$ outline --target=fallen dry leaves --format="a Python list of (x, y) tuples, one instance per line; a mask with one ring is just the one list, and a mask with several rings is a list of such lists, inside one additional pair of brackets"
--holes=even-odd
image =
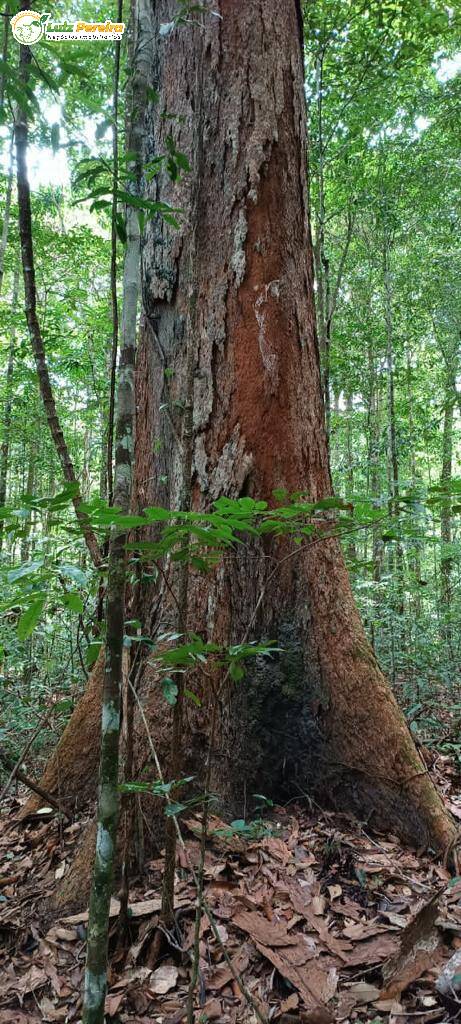
[[(398, 1024), (412, 1013), (419, 1024), (446, 1020), (446, 1010), (434, 986), (443, 965), (461, 944), (461, 879), (451, 881), (445, 868), (424, 856), (419, 858), (391, 838), (368, 836), (348, 818), (326, 813), (311, 815), (303, 807), (275, 808), (270, 834), (251, 842), (225, 835), (226, 825), (214, 815), (205, 866), (205, 895), (217, 922), (220, 937), (234, 968), (267, 1020), (329, 1024), (334, 1021), (387, 1021)], [(47, 929), (41, 926), (43, 901), (70, 865), (81, 826), (79, 822), (62, 829), (54, 816), (19, 825), (12, 800), (10, 815), (4, 815), (0, 833), (1, 873), (0, 908), (0, 1024), (32, 1024), (36, 1021), (78, 1024), (81, 1017), (81, 989), (84, 965), (87, 912), (68, 915)], [(180, 1024), (184, 1020), (194, 928), (195, 898), (187, 857), (179, 853), (176, 899), (179, 920), (172, 948), (159, 962), (152, 961), (152, 947), (160, 906), (161, 858), (148, 863), (145, 877), (130, 895), (130, 945), (120, 952), (115, 938), (119, 901), (112, 899), (113, 956), (105, 1014), (115, 1024)], [(201, 926), (197, 1021), (254, 1024), (254, 1013), (246, 1003), (206, 918)], [(193, 817), (183, 825), (190, 860), (196, 865), (199, 853), (200, 821)]]

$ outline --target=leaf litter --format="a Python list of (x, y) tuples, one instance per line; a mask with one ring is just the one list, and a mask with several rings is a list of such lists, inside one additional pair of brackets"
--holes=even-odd
[[(296, 1021), (323, 1024), (340, 1021), (400, 1024), (406, 1017), (422, 1024), (455, 1018), (461, 1003), (435, 985), (444, 967), (461, 947), (461, 879), (450, 879), (448, 871), (427, 854), (417, 855), (389, 836), (370, 835), (348, 816), (324, 812), (313, 813), (300, 805), (274, 809), (268, 824), (271, 833), (253, 841), (228, 835), (228, 825), (212, 816), (205, 865), (205, 896), (217, 922), (219, 935), (234, 968), (265, 1018), (287, 1024)], [(72, 860), (81, 822), (66, 827), (54, 816), (20, 823), (17, 800), (12, 798), (0, 821), (1, 880), (0, 899), (0, 1024), (32, 1024), (36, 1021), (80, 1024), (87, 915), (86, 911), (51, 921), (47, 901)], [(143, 882), (137, 881), (130, 894), (130, 938), (121, 950), (116, 932), (119, 900), (112, 899), (112, 957), (105, 1017), (117, 1024), (180, 1024), (184, 1021), (193, 941), (196, 896), (187, 859), (179, 850), (176, 883), (177, 929), (174, 941), (158, 962), (150, 962), (160, 906), (161, 858), (149, 862)], [(206, 917), (202, 918), (196, 1020), (253, 1024), (255, 1017), (241, 993)], [(200, 816), (182, 823), (188, 855), (197, 864)]]

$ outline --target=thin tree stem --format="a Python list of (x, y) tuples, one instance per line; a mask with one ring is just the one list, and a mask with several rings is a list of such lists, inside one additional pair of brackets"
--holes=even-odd
[[(121, 42), (117, 42), (115, 48), (113, 98), (112, 151), (113, 164), (111, 226), (111, 248), (110, 281), (112, 324), (112, 340), (110, 360), (110, 377), (106, 464), (108, 501), (111, 506), (113, 500), (113, 447), (116, 376), (118, 345), (119, 321), (117, 287), (117, 215), (118, 193), (118, 121), (119, 99), (120, 61)], [(118, 0), (117, 22), (121, 22), (123, 15), (123, 0)]]
[[(109, 916), (116, 852), (119, 811), (118, 775), (119, 763), (120, 708), (123, 679), (123, 642), (125, 627), (126, 553), (126, 529), (115, 526), (112, 530), (109, 545), (106, 626), (105, 672), (102, 699), (102, 718), (97, 838), (92, 887), (90, 899), (86, 966), (84, 987), (83, 1024), (103, 1024), (107, 976)], [(127, 232), (123, 280), (123, 308), (116, 413), (114, 507), (127, 514), (131, 506), (135, 420), (135, 399), (134, 380), (139, 287), (140, 231), (135, 207), (128, 204), (126, 212)], [(134, 194), (139, 195), (142, 167), (144, 110), (148, 71), (144, 57), (143, 34), (145, 27), (143, 0), (133, 0), (132, 15), (132, 58), (133, 74), (129, 131), (127, 135), (127, 148), (133, 155), (130, 166), (134, 182)]]
[[(81, 496), (72, 460), (64, 436), (57, 410), (50, 378), (40, 324), (37, 313), (36, 289), (30, 189), (27, 170), (28, 130), (26, 112), (18, 107), (15, 122), (14, 137), (15, 135), (20, 238), (25, 297), (25, 310), (30, 340), (37, 370), (38, 382), (48, 424), (66, 482), (74, 486), (72, 499), (77, 519), (93, 562), (98, 567), (101, 563), (101, 554), (96, 536), (86, 515), (81, 510)], [(25, 84), (28, 80), (31, 52), (29, 47), (20, 45), (19, 77)], [(28, 3), (23, 9), (29, 9)]]
[(3, 285), (5, 256), (7, 247), (8, 240), (11, 210), (14, 164), (14, 131), (11, 137), (8, 173), (7, 186), (3, 216), (2, 234), (0, 240), (0, 293), (1, 295)]
[[(14, 320), (11, 329), (9, 351), (5, 386), (6, 390), (4, 409), (2, 442), (0, 450), (0, 507), (4, 506), (6, 502), (8, 471), (13, 400), (13, 381), (16, 335)], [(19, 284), (19, 267), (17, 266), (14, 271), (12, 300), (11, 311), (14, 319), (17, 307)], [(0, 552), (2, 548), (4, 527), (3, 520), (0, 520)]]

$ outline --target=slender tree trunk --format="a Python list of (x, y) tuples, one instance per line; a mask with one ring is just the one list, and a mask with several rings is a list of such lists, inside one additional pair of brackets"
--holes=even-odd
[(2, 51), (2, 69), (0, 72), (0, 111), (1, 109), (3, 112), (5, 91), (5, 71), (8, 54), (10, 11), (10, 7), (9, 3), (6, 3), (4, 12), (5, 16), (2, 20), (3, 24)]
[[(394, 342), (394, 332), (392, 298), (392, 283), (390, 265), (390, 246), (385, 227), (384, 231), (383, 256), (383, 268), (386, 344), (387, 394), (388, 440), (388, 478), (389, 510), (390, 516), (396, 518), (398, 514), (398, 502), (400, 486), (399, 481), (399, 469), (396, 430), (395, 395)], [(404, 610), (403, 585), (403, 552), (400, 537), (394, 545), (389, 547), (389, 569), (394, 578), (393, 586), (394, 590), (393, 605), (397, 614), (402, 617)], [(392, 678), (395, 682), (395, 668), (393, 659)]]
[[(11, 330), (7, 369), (5, 385), (5, 398), (1, 449), (0, 450), (0, 508), (6, 504), (8, 468), (9, 458), (13, 397), (13, 380), (16, 333), (14, 318)], [(19, 284), (19, 268), (16, 267), (13, 280), (12, 311), (13, 319), (17, 308)], [(3, 544), (3, 521), (0, 521), (0, 552)]]
[(0, 240), (0, 294), (2, 293), (4, 273), (5, 256), (7, 247), (11, 212), (11, 208), (14, 164), (13, 161), (13, 138), (12, 136), (10, 151), (9, 164), (5, 202), (3, 217), (2, 234)]
[(399, 493), (399, 471), (396, 438), (395, 413), (394, 366), (393, 333), (392, 290), (389, 263), (389, 254), (387, 241), (384, 248), (384, 279), (385, 301), (386, 349), (388, 419), (388, 466), (389, 494), (392, 501), (392, 512), (395, 513), (395, 501)]
[[(204, 155), (203, 148), (203, 85), (200, 66), (196, 65), (196, 76), (193, 99), (196, 124), (193, 143), (192, 172), (194, 179), (191, 203), (189, 253), (189, 305), (186, 318), (184, 407), (181, 442), (182, 463), (181, 470), (181, 491), (179, 497), (179, 508), (189, 513), (192, 503), (192, 473), (194, 454), (194, 406), (197, 311), (196, 268), (200, 185)], [(175, 820), (170, 816), (166, 828), (165, 864), (162, 894), (162, 916), (166, 927), (171, 929), (174, 924), (174, 887), (177, 838)], [(178, 693), (173, 715), (171, 754), (171, 772), (174, 779), (180, 779), (183, 766), (184, 692), (184, 675), (178, 672)], [(187, 557), (180, 565), (178, 575), (177, 629), (180, 635), (186, 635), (188, 630), (189, 590), (191, 568)], [(190, 535), (185, 538), (185, 549), (189, 549)], [(203, 24), (198, 23), (197, 32), (203, 32)]]
[[(352, 396), (348, 395), (346, 401), (346, 454), (347, 458), (346, 481), (348, 499), (352, 501), (354, 492), (354, 468), (353, 445), (353, 429), (352, 425), (353, 403)], [(347, 548), (348, 554), (351, 559), (355, 559), (357, 554), (355, 542), (353, 538), (348, 543)]]
[[(112, 153), (113, 165), (111, 227), (111, 255), (110, 278), (112, 325), (112, 341), (110, 361), (109, 409), (108, 414), (106, 467), (108, 500), (112, 505), (113, 497), (113, 445), (116, 377), (118, 346), (119, 321), (117, 287), (117, 219), (118, 197), (118, 163), (119, 159), (118, 132), (119, 89), (120, 69), (120, 57), (121, 43), (116, 43), (115, 48), (113, 96)], [(123, 0), (118, 0), (117, 21), (122, 22), (123, 6)]]
[[(57, 411), (48, 368), (42, 335), (37, 313), (35, 273), (30, 190), (27, 169), (28, 132), (26, 114), (18, 108), (15, 123), (15, 135), (20, 238), (25, 296), (25, 310), (30, 340), (37, 370), (39, 386), (49, 427), (66, 482), (76, 485), (73, 500), (77, 519), (92, 559), (96, 567), (102, 561), (97, 539), (86, 516), (80, 509), (81, 499), (74, 468), (64, 436)], [(27, 81), (31, 55), (30, 47), (20, 46), (20, 77), (23, 82)]]
[[(368, 346), (368, 369), (369, 385), (367, 431), (368, 438), (367, 473), (367, 495), (372, 498), (375, 507), (379, 507), (379, 498), (382, 491), (380, 473), (381, 460), (380, 455), (381, 429), (381, 408), (379, 383), (377, 377), (376, 362), (371, 342)], [(381, 577), (383, 547), (380, 535), (382, 531), (379, 526), (372, 529), (372, 548), (373, 580), (379, 584)]]
[[(20, 555), (21, 561), (26, 561), (29, 557), (29, 545), (32, 522), (32, 517), (33, 513), (29, 511), (27, 518), (24, 523), (21, 540)], [(36, 453), (32, 445), (29, 450), (28, 466), (26, 488), (26, 495), (34, 495), (36, 461), (35, 457)]]
[(333, 322), (354, 226), (354, 217), (350, 208), (347, 211), (347, 227), (344, 244), (335, 279), (332, 280), (330, 262), (326, 250), (326, 229), (327, 215), (325, 189), (325, 164), (327, 153), (327, 145), (324, 135), (324, 119), (323, 104), (325, 87), (324, 74), (325, 44), (321, 42), (315, 65), (316, 77), (317, 155), (317, 165), (316, 169), (318, 193), (318, 201), (315, 222), (315, 244), (313, 254), (317, 292), (316, 310), (317, 314), (317, 329), (320, 351), (322, 383), (327, 441), (329, 443), (331, 428), (331, 407), (330, 374)]
[(327, 441), (330, 435), (331, 406), (330, 397), (330, 363), (331, 319), (329, 314), (330, 302), (330, 267), (325, 248), (325, 226), (326, 220), (325, 197), (324, 165), (323, 106), (323, 94), (324, 84), (323, 79), (324, 57), (323, 47), (321, 47), (316, 62), (317, 122), (318, 135), (317, 139), (318, 153), (318, 204), (316, 220), (316, 243), (313, 252), (315, 264), (315, 274), (317, 285), (317, 322), (321, 364), (321, 372)]
[[(370, 345), (369, 354), (369, 364), (370, 386), (368, 426), (368, 438), (367, 494), (371, 497), (375, 508), (379, 508), (381, 491), (380, 466), (381, 417), (380, 412), (380, 393), (378, 383), (376, 379), (376, 367)], [(372, 578), (375, 586), (373, 593), (373, 610), (371, 626), (371, 640), (374, 651), (376, 646), (375, 621), (379, 620), (381, 603), (378, 585), (381, 580), (383, 554), (382, 527), (378, 523), (372, 527)]]
[[(451, 641), (450, 612), (452, 600), (451, 579), (453, 560), (449, 549), (452, 539), (452, 530), (450, 506), (448, 502), (442, 506), (441, 515), (441, 531), (442, 551), (440, 561), (441, 602), (443, 612), (447, 620), (444, 629), (445, 637), (450, 645)], [(455, 397), (452, 376), (447, 373), (444, 404), (442, 451), (442, 465), (440, 481), (442, 485), (449, 487), (452, 477), (453, 451), (453, 434)]]
[[(93, 881), (90, 902), (84, 994), (83, 1024), (103, 1024), (107, 974), (107, 959), (109, 912), (115, 861), (119, 810), (118, 775), (121, 692), (123, 679), (123, 641), (125, 630), (126, 551), (127, 530), (114, 527), (111, 534), (109, 549), (107, 594), (105, 674), (102, 698), (102, 721), (97, 834)], [(135, 424), (135, 389), (134, 382), (140, 263), (140, 231), (136, 207), (128, 205), (126, 212), (127, 236), (124, 266), (123, 291), (123, 308), (116, 413), (116, 432), (114, 506), (126, 514), (131, 504)], [(141, 0), (132, 7), (132, 60), (131, 107), (126, 151), (132, 154), (129, 165), (135, 184), (133, 188), (134, 199), (139, 196), (143, 162), (143, 136), (145, 99), (148, 69), (146, 65), (147, 42), (145, 0)]]
[[(411, 484), (413, 493), (416, 494), (418, 487), (418, 479), (415, 447), (416, 449), (413, 409), (413, 398), (411, 352), (407, 353), (407, 390), (409, 413), (409, 432), (410, 452)], [(422, 607), (420, 582), (421, 578), (421, 563), (422, 543), (419, 539), (415, 539), (413, 543), (413, 549), (409, 560), (409, 564), (414, 576), (414, 586), (413, 601), (414, 617), (417, 624), (421, 614)], [(411, 633), (411, 621), (409, 627)]]

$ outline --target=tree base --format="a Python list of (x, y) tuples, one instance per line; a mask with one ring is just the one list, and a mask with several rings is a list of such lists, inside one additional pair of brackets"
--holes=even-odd
[[(41, 787), (59, 800), (69, 812), (79, 810), (96, 797), (98, 778), (101, 699), (104, 671), (104, 653), (102, 649), (88, 679), (85, 693), (75, 708), (56, 748), (49, 760), (41, 780)], [(33, 794), (24, 806), (21, 817), (26, 818), (43, 806), (43, 801)]]

